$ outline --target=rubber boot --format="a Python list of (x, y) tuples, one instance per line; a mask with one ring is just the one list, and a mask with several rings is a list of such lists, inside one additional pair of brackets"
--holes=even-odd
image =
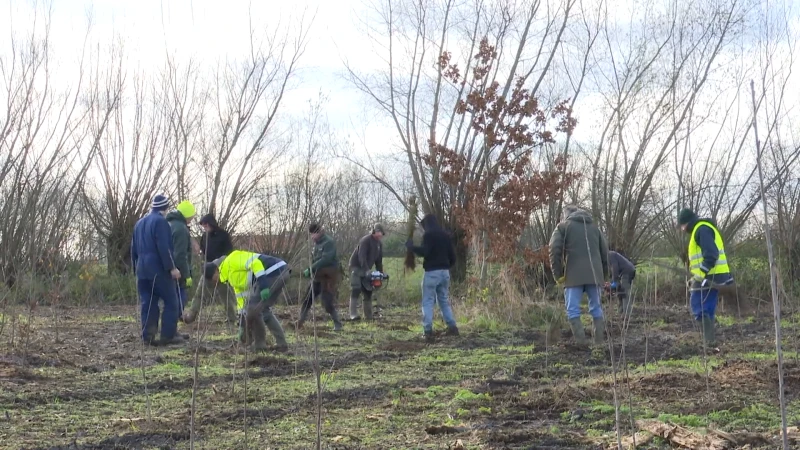
[(586, 346), (588, 343), (580, 317), (577, 317), (569, 320), (571, 330), (576, 343), (580, 346)]
[(373, 304), (371, 299), (364, 299), (363, 303), (364, 309), (364, 314), (366, 321), (370, 321), (374, 319), (373, 308)]
[(237, 310), (237, 303), (235, 298), (228, 292), (223, 292), (224, 297), (226, 314), (226, 318), (227, 322), (232, 324), (237, 322), (238, 313)]
[(166, 340), (163, 340), (159, 343), (162, 345), (179, 345), (184, 344), (188, 341), (187, 340), (184, 336), (179, 333), (176, 333), (176, 335), (170, 339)]
[(426, 343), (431, 344), (435, 343), (435, 336), (433, 332), (433, 330), (424, 330), (423, 336), (426, 342)]
[(593, 341), (595, 345), (603, 345), (605, 342), (605, 321), (603, 317), (598, 318), (593, 318)]
[(333, 310), (330, 314), (333, 321), (334, 325), (333, 331), (342, 331), (343, 327), (341, 322), (339, 318), (338, 312), (339, 311)]
[[(359, 312), (358, 297), (351, 295), (349, 305), (349, 312), (351, 320), (360, 320)], [(365, 310), (366, 308), (366, 299), (365, 301)], [(366, 316), (366, 310), (365, 313)]]
[(266, 328), (270, 329), (270, 332), (275, 340), (276, 344), (275, 349), (278, 351), (284, 351), (288, 350), (288, 345), (286, 340), (284, 331), (279, 321), (271, 311), (268, 315), (264, 320)]
[(252, 331), (253, 341), (253, 346), (252, 350), (256, 352), (269, 350), (266, 343), (266, 328), (265, 324), (263, 320), (253, 320), (250, 325)]
[(460, 334), (459, 329), (456, 327), (458, 326), (451, 326), (450, 328), (449, 326), (445, 334), (447, 336), (459, 336)]
[(300, 329), (303, 328), (304, 324), (307, 320), (309, 311), (309, 309), (303, 308), (301, 308), (300, 316), (298, 320), (295, 324), (296, 328)]
[(146, 336), (144, 339), (144, 343), (147, 345), (151, 345), (153, 346), (158, 345), (157, 335), (158, 333), (158, 324), (154, 324), (146, 327)]
[(715, 322), (713, 318), (706, 316), (702, 316), (702, 332), (705, 343), (708, 347), (716, 347), (716, 337)]

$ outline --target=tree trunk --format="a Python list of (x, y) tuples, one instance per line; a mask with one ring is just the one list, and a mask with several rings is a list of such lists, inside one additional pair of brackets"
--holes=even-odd
[(459, 227), (446, 230), (451, 234), (453, 242), (456, 258), (456, 262), (451, 271), (451, 275), (454, 282), (462, 282), (466, 280), (468, 260), (469, 256), (469, 246), (466, 237), (465, 231)]
[(109, 274), (128, 274), (131, 268), (130, 237), (127, 233), (113, 232), (107, 241), (107, 268)]

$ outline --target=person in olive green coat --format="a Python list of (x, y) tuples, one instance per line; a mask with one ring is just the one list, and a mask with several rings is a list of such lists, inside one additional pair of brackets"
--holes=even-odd
[(589, 213), (571, 205), (565, 208), (564, 214), (565, 220), (558, 224), (552, 235), (549, 246), (551, 269), (558, 284), (564, 287), (567, 316), (574, 336), (579, 345), (587, 344), (580, 316), (581, 312), (580, 303), (585, 292), (589, 297), (589, 311), (593, 318), (594, 344), (603, 344), (605, 337), (605, 323), (600, 298), (601, 288), (609, 274), (607, 241), (604, 235), (594, 223)]
[(298, 328), (302, 327), (307, 319), (315, 298), (321, 297), (326, 312), (330, 315), (334, 325), (334, 331), (342, 331), (342, 324), (335, 306), (338, 287), (342, 273), (334, 239), (328, 235), (320, 224), (312, 223), (309, 227), (309, 234), (314, 243), (312, 263), (303, 273), (303, 277), (312, 279), (301, 308), (300, 318), (297, 323)]
[(191, 256), (192, 252), (190, 234), (188, 225), (193, 219), (196, 213), (195, 208), (191, 202), (185, 200), (178, 204), (175, 210), (166, 215), (166, 219), (170, 225), (174, 249), (174, 261), (176, 266), (183, 276), (179, 281), (178, 291), (180, 295), (179, 302), (178, 317), (182, 320), (184, 310), (188, 296), (187, 288), (192, 287)]

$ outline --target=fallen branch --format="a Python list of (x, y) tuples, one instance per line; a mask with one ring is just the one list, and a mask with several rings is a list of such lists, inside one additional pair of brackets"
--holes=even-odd
[[(633, 449), (651, 442), (654, 437), (660, 437), (681, 448), (696, 450), (724, 450), (740, 448), (746, 445), (760, 446), (767, 445), (773, 442), (772, 438), (759, 433), (746, 432), (730, 433), (713, 429), (693, 429), (656, 420), (639, 420), (635, 422), (640, 431), (633, 436), (626, 437), (622, 441), (622, 449)], [(612, 444), (609, 449), (617, 448), (616, 444)]]

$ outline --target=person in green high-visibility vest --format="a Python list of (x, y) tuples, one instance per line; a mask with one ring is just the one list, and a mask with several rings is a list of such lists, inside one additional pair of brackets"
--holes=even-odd
[(733, 283), (723, 239), (713, 220), (699, 218), (695, 212), (685, 207), (678, 214), (678, 225), (680, 229), (689, 234), (688, 253), (689, 270), (693, 276), (690, 300), (692, 312), (696, 320), (701, 322), (703, 337), (707, 345), (716, 346), (715, 319), (715, 313), (718, 301), (719, 291), (717, 287), (721, 285), (729, 285)]

